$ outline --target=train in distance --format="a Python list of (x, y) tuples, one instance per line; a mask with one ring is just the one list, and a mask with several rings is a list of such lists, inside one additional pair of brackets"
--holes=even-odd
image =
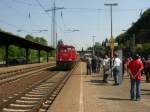
[(62, 45), (58, 47), (56, 57), (56, 63), (57, 69), (62, 70), (68, 70), (72, 69), (74, 65), (75, 65), (78, 60), (78, 54), (74, 46), (70, 45)]

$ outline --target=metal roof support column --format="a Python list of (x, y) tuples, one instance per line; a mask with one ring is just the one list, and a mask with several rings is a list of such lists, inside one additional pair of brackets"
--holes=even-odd
[(6, 65), (7, 67), (9, 63), (8, 62), (8, 58), (9, 52), (8, 51), (9, 45), (6, 44), (5, 49), (5, 57)]
[(38, 50), (38, 61), (40, 64), (40, 50)]
[(49, 61), (48, 57), (49, 53), (47, 50), (47, 52), (47, 64)]
[(29, 48), (26, 48), (26, 64), (28, 64), (29, 60)]

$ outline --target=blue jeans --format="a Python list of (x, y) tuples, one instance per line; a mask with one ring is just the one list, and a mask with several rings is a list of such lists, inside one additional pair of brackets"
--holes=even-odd
[(121, 68), (122, 67), (118, 66), (113, 69), (113, 73), (115, 84), (121, 84), (122, 83), (122, 79)]
[[(136, 99), (139, 98), (140, 98), (141, 94), (141, 80), (133, 79), (135, 80), (131, 80), (131, 83), (130, 88), (131, 86), (130, 90), (130, 94), (132, 99), (134, 99), (135, 98), (135, 94), (136, 94)], [(135, 88), (136, 85), (136, 90)], [(135, 92), (136, 92), (137, 93), (135, 93)]]

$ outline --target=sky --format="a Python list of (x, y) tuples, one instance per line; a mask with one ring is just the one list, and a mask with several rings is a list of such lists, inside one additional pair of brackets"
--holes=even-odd
[[(58, 40), (62, 39), (65, 44), (74, 45), (77, 50), (85, 49), (93, 44), (93, 36), (94, 38), (94, 42), (103, 42), (106, 38), (110, 39), (110, 30), (111, 32), (110, 23), (110, 7), (103, 4), (108, 3), (116, 3), (119, 5), (113, 7), (112, 15), (113, 21), (112, 20), (113, 26), (113, 36), (114, 38), (123, 32), (123, 30), (126, 30), (131, 27), (132, 23), (136, 22), (140, 16), (140, 13), (144, 12), (146, 9), (150, 8), (150, 0), (55, 0), (56, 3), (56, 7), (61, 8), (63, 7), (64, 9), (56, 11), (56, 20), (57, 24), (56, 26), (57, 32), (57, 36)], [(43, 37), (47, 40), (49, 45), (52, 45), (51, 39), (52, 13), (51, 11), (47, 12), (45, 10), (52, 9), (54, 0), (0, 0), (0, 28), (4, 30), (20, 36), (25, 38), (25, 35), (30, 34), (34, 36)], [(73, 32), (67, 30), (78, 30)]]

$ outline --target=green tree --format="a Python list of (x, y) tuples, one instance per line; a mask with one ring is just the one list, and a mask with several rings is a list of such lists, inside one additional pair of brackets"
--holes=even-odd
[(25, 50), (26, 49), (22, 48), (16, 46), (13, 45), (9, 46), (9, 56), (12, 57), (17, 57), (15, 58), (19, 57), (17, 58), (21, 57), (25, 57), (26, 53), (25, 55)]
[(28, 34), (28, 35), (25, 36), (25, 40), (26, 39), (30, 41), (34, 42), (34, 37), (33, 36)]
[[(48, 44), (47, 40), (44, 39), (44, 37), (33, 37), (32, 35), (28, 35), (24, 38), (33, 42), (39, 43), (39, 44), (47, 46)], [(30, 58), (32, 59), (30, 60), (37, 61), (38, 55), (38, 51), (30, 49), (29, 52), (30, 57), (29, 55)], [(44, 59), (46, 59), (47, 53), (44, 51), (40, 51), (40, 57)]]
[(36, 40), (34, 41), (42, 45), (48, 46), (48, 42), (42, 37), (37, 37), (33, 40)]
[[(95, 42), (94, 49), (95, 50), (95, 55), (97, 55), (97, 56), (104, 56), (105, 53), (109, 53), (109, 50), (108, 47), (106, 47), (106, 44), (108, 42), (108, 39), (105, 40), (105, 42), (103, 41), (102, 44), (98, 42)], [(93, 47), (89, 47), (87, 48), (88, 51), (92, 51), (93, 50)], [(106, 42), (106, 43), (105, 43)]]
[[(117, 36), (116, 40), (121, 48), (125, 50), (126, 51), (133, 52), (137, 52), (141, 54), (147, 54), (146, 52), (150, 51), (150, 50), (146, 43), (150, 44), (150, 39), (149, 37), (150, 33), (149, 29), (150, 31), (150, 8), (144, 12), (136, 22), (132, 24), (132, 25), (125, 33), (121, 34), (118, 36)], [(143, 44), (141, 45), (142, 47), (139, 46), (139, 44)]]

